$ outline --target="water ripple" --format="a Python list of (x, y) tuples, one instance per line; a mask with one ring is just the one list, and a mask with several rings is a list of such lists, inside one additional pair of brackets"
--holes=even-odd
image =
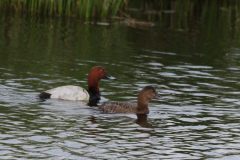
[[(8, 56), (0, 68), (0, 149), (0, 159), (210, 159), (239, 159), (240, 147), (240, 114), (239, 110), (240, 66), (239, 62), (240, 56), (238, 48), (233, 48), (227, 54), (215, 56), (212, 61), (207, 53), (190, 52), (184, 49), (184, 53), (170, 48), (164, 48), (170, 44), (159, 45), (156, 41), (157, 46), (151, 47), (155, 42), (151, 45), (145, 38), (143, 43), (136, 47), (142, 33), (149, 35), (149, 30), (134, 31), (138, 37), (131, 36), (137, 41), (132, 44), (132, 39), (126, 40), (121, 40), (124, 36), (116, 38), (118, 43), (110, 44), (104, 40), (111, 41), (112, 29), (116, 29), (115, 25), (108, 29), (92, 26), (87, 29), (85, 25), (75, 26), (74, 21), (70, 24), (76, 28), (83, 28), (83, 32), (79, 33), (76, 29), (70, 30), (62, 28), (53, 33), (44, 23), (36, 31), (41, 32), (40, 36), (43, 40), (38, 39), (40, 49), (31, 41), (27, 40), (27, 46), (16, 41), (15, 35), (21, 36), (16, 25), (8, 25), (12, 30), (7, 34), (12, 40), (9, 47), (2, 47), (4, 51), (0, 53), (3, 57)], [(96, 107), (91, 107), (85, 102), (65, 101), (51, 99), (44, 101), (37, 98), (38, 94), (47, 89), (67, 84), (79, 85), (87, 89), (87, 75), (91, 67), (97, 65), (101, 65), (119, 81), (101, 80), (99, 84), (102, 96), (100, 104), (106, 101), (124, 101), (137, 102), (137, 98), (140, 91), (145, 85), (153, 85), (159, 93), (166, 101), (153, 99), (149, 103), (149, 115), (104, 114)], [(57, 39), (51, 40), (44, 38), (49, 31)], [(68, 46), (66, 37), (75, 37)], [(98, 45), (99, 36), (105, 44)], [(90, 40), (95, 41), (94, 45), (87, 45)], [(24, 47), (24, 52), (18, 47), (16, 52), (16, 46)], [(125, 33), (117, 27), (118, 33)], [(27, 25), (25, 30), (30, 31), (28, 27), (33, 25)], [(97, 33), (91, 37), (91, 32)], [(0, 30), (7, 30), (0, 26)], [(67, 45), (61, 48), (62, 43)], [(153, 34), (159, 34), (158, 30)], [(84, 35), (86, 30), (88, 35)], [(105, 33), (109, 37), (104, 37)]]

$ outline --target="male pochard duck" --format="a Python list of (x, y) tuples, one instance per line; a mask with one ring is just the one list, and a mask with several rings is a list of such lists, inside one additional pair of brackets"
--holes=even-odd
[(104, 113), (126, 113), (143, 114), (149, 114), (148, 103), (151, 99), (161, 99), (161, 97), (155, 89), (151, 86), (145, 86), (141, 91), (138, 96), (138, 103), (122, 102), (104, 102), (100, 107), (99, 105), (99, 109), (103, 110)]
[(108, 74), (104, 68), (99, 66), (94, 66), (90, 71), (88, 75), (88, 80), (87, 78), (88, 86), (88, 90), (78, 86), (70, 86), (72, 85), (58, 87), (56, 88), (45, 91), (38, 95), (39, 97), (44, 99), (46, 98), (50, 98), (66, 100), (89, 100), (89, 101), (93, 100), (100, 99), (99, 81), (102, 79), (116, 79)]

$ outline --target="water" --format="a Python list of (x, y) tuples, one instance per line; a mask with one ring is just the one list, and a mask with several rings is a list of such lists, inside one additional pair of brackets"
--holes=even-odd
[[(233, 39), (232, 34), (238, 37), (238, 32), (230, 29), (217, 28), (215, 32), (205, 29), (204, 23), (199, 25), (196, 32), (183, 31), (161, 27), (157, 24), (150, 28), (134, 28), (117, 23), (111, 23), (107, 26), (85, 24), (75, 19), (34, 19), (10, 17), (1, 19), (0, 32), (0, 93), (0, 159), (124, 159), (209, 159), (240, 159), (240, 112), (239, 108), (240, 80), (240, 66), (239, 41)], [(107, 80), (101, 80), (100, 85), (102, 96), (100, 104), (105, 101), (127, 101), (136, 102), (139, 91), (146, 85), (152, 85), (168, 101), (151, 100), (149, 104), (150, 115), (118, 114), (104, 114), (95, 107), (88, 106), (86, 102), (55, 100), (40, 101), (36, 96), (42, 91), (63, 85), (78, 85), (87, 89), (87, 75), (91, 68), (97, 65), (103, 66), (107, 72), (118, 79), (117, 81)], [(207, 36), (210, 32), (213, 36)]]

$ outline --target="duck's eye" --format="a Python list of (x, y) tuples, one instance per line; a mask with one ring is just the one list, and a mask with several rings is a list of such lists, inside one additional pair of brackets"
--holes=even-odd
[(103, 69), (99, 70), (102, 72), (103, 72)]

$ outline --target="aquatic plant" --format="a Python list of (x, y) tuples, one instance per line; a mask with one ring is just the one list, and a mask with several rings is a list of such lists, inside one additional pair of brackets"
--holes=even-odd
[(240, 2), (233, 0), (220, 0), (216, 1), (208, 0), (203, 0), (199, 1), (193, 0), (151, 0), (153, 1), (147, 0), (128, 0), (128, 14), (133, 15), (137, 15), (141, 14), (144, 16), (138, 16), (143, 20), (153, 22), (153, 21), (158, 22), (162, 22), (158, 25), (163, 26), (170, 28), (174, 28), (180, 31), (189, 30), (189, 26), (193, 26), (195, 22), (196, 23), (202, 21), (206, 21), (210, 27), (215, 28), (218, 26), (213, 26), (217, 20), (223, 14), (225, 18), (219, 20), (224, 21), (222, 25), (225, 25), (232, 21), (230, 17), (235, 17), (236, 23), (239, 21)]
[(26, 13), (33, 16), (39, 15), (56, 16), (63, 16), (61, 15), (70, 16), (76, 16), (88, 18), (92, 17), (101, 18), (110, 18), (114, 17), (117, 13), (118, 10), (126, 4), (128, 0), (0, 0), (0, 11), (4, 11), (8, 13)]

